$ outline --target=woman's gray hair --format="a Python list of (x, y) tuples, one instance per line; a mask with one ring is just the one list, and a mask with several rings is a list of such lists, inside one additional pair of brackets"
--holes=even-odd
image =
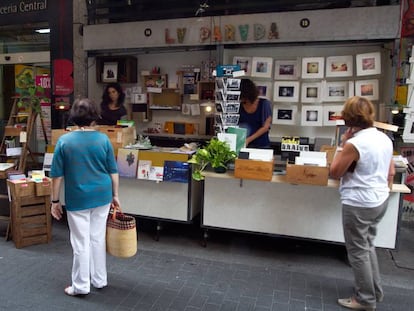
[(95, 102), (87, 98), (83, 98), (75, 100), (70, 111), (69, 119), (77, 126), (88, 126), (100, 118), (99, 106), (95, 104)]

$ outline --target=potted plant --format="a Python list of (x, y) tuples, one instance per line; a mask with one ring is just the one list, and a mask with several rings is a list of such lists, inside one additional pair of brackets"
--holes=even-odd
[(227, 169), (227, 165), (229, 162), (234, 160), (237, 156), (236, 152), (231, 150), (229, 144), (226, 142), (218, 140), (218, 138), (214, 137), (208, 143), (205, 147), (198, 149), (188, 162), (189, 163), (194, 164), (194, 169), (192, 175), (192, 179), (199, 181), (205, 179), (202, 173), (206, 168), (209, 164), (217, 173), (224, 173)]

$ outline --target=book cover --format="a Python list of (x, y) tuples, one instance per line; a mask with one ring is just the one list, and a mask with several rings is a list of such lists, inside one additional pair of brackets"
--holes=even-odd
[(185, 162), (177, 161), (165, 161), (164, 164), (164, 173), (163, 179), (164, 181), (175, 182), (187, 183), (189, 179), (189, 163)]
[(163, 175), (164, 167), (162, 166), (151, 166), (149, 173), (149, 177), (148, 178), (149, 180), (158, 181), (163, 181)]
[(138, 150), (131, 149), (119, 148), (118, 151), (117, 162), (118, 168), (118, 172), (120, 177), (132, 178), (136, 178), (137, 174), (138, 152)]
[(137, 178), (140, 179), (149, 179), (150, 169), (151, 169), (152, 161), (150, 160), (140, 160), (138, 161)]
[(228, 127), (227, 129), (227, 133), (237, 134), (236, 143), (236, 153), (239, 154), (240, 150), (245, 147), (246, 143), (247, 130), (246, 128), (234, 127)]

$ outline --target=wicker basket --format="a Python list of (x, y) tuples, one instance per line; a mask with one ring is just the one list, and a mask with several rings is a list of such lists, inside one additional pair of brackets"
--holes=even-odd
[(116, 257), (125, 258), (131, 257), (135, 255), (137, 251), (137, 239), (136, 222), (133, 216), (126, 215), (121, 212), (118, 208), (111, 208), (110, 212), (108, 216), (107, 224), (106, 237), (106, 244), (107, 252), (111, 255)]

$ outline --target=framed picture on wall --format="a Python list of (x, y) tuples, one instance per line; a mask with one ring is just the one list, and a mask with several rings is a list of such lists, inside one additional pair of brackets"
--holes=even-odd
[(297, 105), (292, 104), (294, 105), (274, 105), (273, 108), (273, 112), (272, 123), (275, 124), (290, 125), (294, 125), (296, 124), (297, 112)]
[(326, 82), (324, 85), (324, 91), (323, 100), (326, 101), (336, 102), (337, 101), (343, 102), (344, 101), (350, 96), (349, 93), (349, 88), (348, 81), (337, 81), (333, 82)]
[(302, 78), (305, 79), (313, 79), (315, 78), (320, 79), (324, 77), (324, 58), (322, 57), (313, 57), (309, 58), (302, 58)]
[(246, 76), (250, 76), (251, 75), (252, 61), (252, 57), (236, 56), (234, 56), (233, 59), (233, 63), (234, 65), (238, 65), (240, 66), (240, 70), (244, 70)]
[(342, 118), (341, 113), (343, 109), (343, 105), (324, 105), (323, 108), (323, 125), (326, 126), (336, 126), (337, 122), (337, 120), (342, 120)]
[(271, 89), (272, 83), (270, 82), (258, 81), (254, 81), (254, 82), (256, 85), (259, 92), (259, 96), (268, 98), (269, 99), (271, 98), (272, 94)]
[(275, 83), (274, 81), (273, 96), (273, 100), (277, 102), (298, 102), (299, 100), (299, 85), (300, 85), (298, 81), (276, 81)]
[(104, 63), (102, 75), (102, 81), (106, 83), (113, 82), (117, 82), (118, 68), (118, 63), (116, 62), (108, 62)]
[(277, 80), (295, 80), (298, 78), (299, 74), (299, 61), (297, 60), (276, 60), (275, 62), (275, 66), (274, 79)]
[(252, 60), (252, 68), (251, 75), (252, 77), (256, 77), (271, 78), (272, 76), (272, 72), (273, 58), (265, 57), (253, 57)]
[(365, 97), (370, 100), (377, 100), (379, 99), (379, 95), (378, 84), (379, 83), (378, 79), (374, 79), (370, 80), (363, 80), (355, 81), (355, 95)]
[(304, 126), (322, 126), (323, 124), (323, 107), (320, 105), (304, 105), (302, 106), (301, 115), (301, 125)]
[(321, 83), (302, 83), (301, 90), (301, 102), (308, 103), (314, 103), (321, 102), (322, 97), (321, 92), (322, 94), (322, 90)]
[(372, 53), (356, 54), (356, 66), (357, 76), (376, 75), (381, 74), (381, 53), (380, 52), (376, 52)]
[(327, 57), (326, 60), (326, 77), (348, 77), (353, 75), (353, 57), (352, 55), (348, 55), (346, 56), (335, 56)]

